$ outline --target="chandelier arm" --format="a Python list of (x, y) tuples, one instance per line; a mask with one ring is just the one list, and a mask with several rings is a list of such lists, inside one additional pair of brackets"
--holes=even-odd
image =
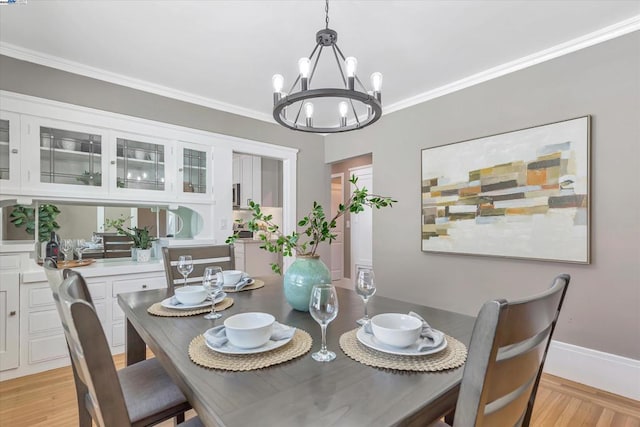
[(316, 57), (313, 68), (308, 80), (309, 86), (310, 87), (314, 75), (324, 46), (323, 46), (319, 44), (316, 46), (320, 46), (320, 51), (319, 49), (318, 54)]
[[(339, 51), (339, 49), (336, 44), (333, 44), (332, 46), (334, 54), (339, 71), (341, 77), (345, 88), (347, 87), (347, 82), (340, 61), (337, 54), (336, 49)], [(341, 52), (340, 55), (342, 55)]]
[(355, 80), (357, 81), (364, 92), (368, 92), (367, 88), (364, 86), (357, 75), (355, 75)]

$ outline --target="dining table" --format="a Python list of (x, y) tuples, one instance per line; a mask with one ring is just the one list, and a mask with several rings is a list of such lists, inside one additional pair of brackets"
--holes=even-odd
[[(321, 347), (321, 328), (309, 313), (292, 309), (285, 300), (281, 276), (260, 277), (266, 283), (263, 288), (230, 294), (234, 301), (231, 307), (221, 312), (223, 318), (216, 320), (206, 320), (202, 315), (183, 317), (157, 317), (146, 311), (152, 305), (172, 295), (167, 288), (119, 294), (118, 302), (126, 317), (126, 365), (145, 359), (147, 345), (181, 390), (206, 426), (246, 427), (251, 426), (392, 426), (426, 425), (454, 411), (464, 366), (435, 372), (415, 372), (371, 367), (350, 358), (340, 348), (339, 339), (342, 334), (357, 328), (356, 322), (363, 314), (364, 302), (353, 290), (337, 287), (339, 313), (327, 328), (327, 347), (336, 353), (336, 359), (326, 363), (314, 361), (310, 354)], [(243, 312), (266, 312), (272, 314), (278, 322), (304, 330), (311, 335), (313, 342), (309, 352), (292, 360), (265, 368), (240, 372), (206, 368), (191, 361), (188, 351), (191, 341), (211, 328), (223, 324), (226, 317)], [(388, 312), (405, 313), (413, 311), (421, 316), (433, 327), (456, 339), (468, 347), (475, 319), (467, 315), (381, 296), (375, 296), (369, 299), (369, 315)]]

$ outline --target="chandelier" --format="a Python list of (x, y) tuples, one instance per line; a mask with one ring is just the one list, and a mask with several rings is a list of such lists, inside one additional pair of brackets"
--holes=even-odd
[[(334, 133), (360, 129), (376, 122), (382, 116), (381, 97), (382, 73), (374, 72), (370, 78), (373, 91), (367, 91), (356, 73), (357, 61), (355, 57), (345, 57), (337, 44), (337, 32), (329, 28), (329, 6), (326, 0), (325, 11), (326, 27), (317, 32), (315, 46), (309, 57), (303, 57), (298, 62), (299, 73), (288, 93), (282, 91), (284, 84), (284, 77), (277, 73), (272, 77), (273, 89), (273, 117), (279, 124), (294, 130), (317, 133)], [(335, 58), (338, 86), (341, 82), (343, 87), (316, 88), (312, 85), (322, 52), (325, 48), (330, 52), (326, 55)], [(314, 102), (322, 104), (320, 109), (314, 106)], [(317, 117), (320, 112), (323, 117)]]

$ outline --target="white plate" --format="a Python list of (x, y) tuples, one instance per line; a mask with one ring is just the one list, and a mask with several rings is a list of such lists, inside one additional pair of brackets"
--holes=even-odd
[(382, 343), (371, 334), (366, 333), (363, 328), (359, 328), (356, 335), (359, 341), (364, 345), (375, 350), (390, 354), (406, 356), (420, 356), (432, 354), (439, 352), (446, 348), (448, 344), (446, 338), (443, 338), (443, 342), (439, 346), (426, 349), (422, 351), (418, 351), (418, 346), (417, 342), (405, 348), (393, 347)]
[[(207, 298), (202, 303), (191, 305), (182, 304), (176, 305), (171, 304), (171, 299), (174, 297), (170, 297), (165, 299), (161, 303), (161, 305), (166, 308), (181, 310), (190, 310), (207, 307), (211, 307), (211, 301)], [(226, 293), (223, 292), (216, 297), (215, 302), (216, 304), (223, 300), (226, 296)]]
[(215, 348), (209, 345), (206, 339), (206, 335), (207, 335), (211, 329), (205, 332), (205, 342), (208, 348), (216, 352), (227, 354), (236, 355), (255, 354), (270, 351), (281, 347), (285, 345), (292, 340), (293, 336), (289, 338), (276, 341), (270, 340), (262, 346), (250, 349), (244, 349), (236, 347), (227, 342), (223, 346)]
[[(236, 283), (231, 285), (224, 284), (223, 287), (223, 289), (230, 289), (235, 290), (236, 287), (240, 281)], [(255, 279), (250, 278), (246, 285), (244, 286), (249, 286), (255, 283)]]

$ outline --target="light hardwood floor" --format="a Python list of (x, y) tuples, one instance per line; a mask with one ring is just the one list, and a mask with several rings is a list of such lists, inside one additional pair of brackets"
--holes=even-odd
[[(544, 375), (538, 392), (532, 422), (533, 427), (576, 427), (583, 426), (606, 427), (640, 427), (640, 402), (615, 395), (550, 375)], [(0, 427), (34, 427), (38, 426), (57, 427), (72, 427), (77, 425), (77, 411), (74, 386), (71, 368), (67, 367), (6, 381), (0, 382)], [(124, 365), (124, 355), (117, 355), (114, 359), (118, 368)], [(161, 426), (172, 426), (171, 421)]]

